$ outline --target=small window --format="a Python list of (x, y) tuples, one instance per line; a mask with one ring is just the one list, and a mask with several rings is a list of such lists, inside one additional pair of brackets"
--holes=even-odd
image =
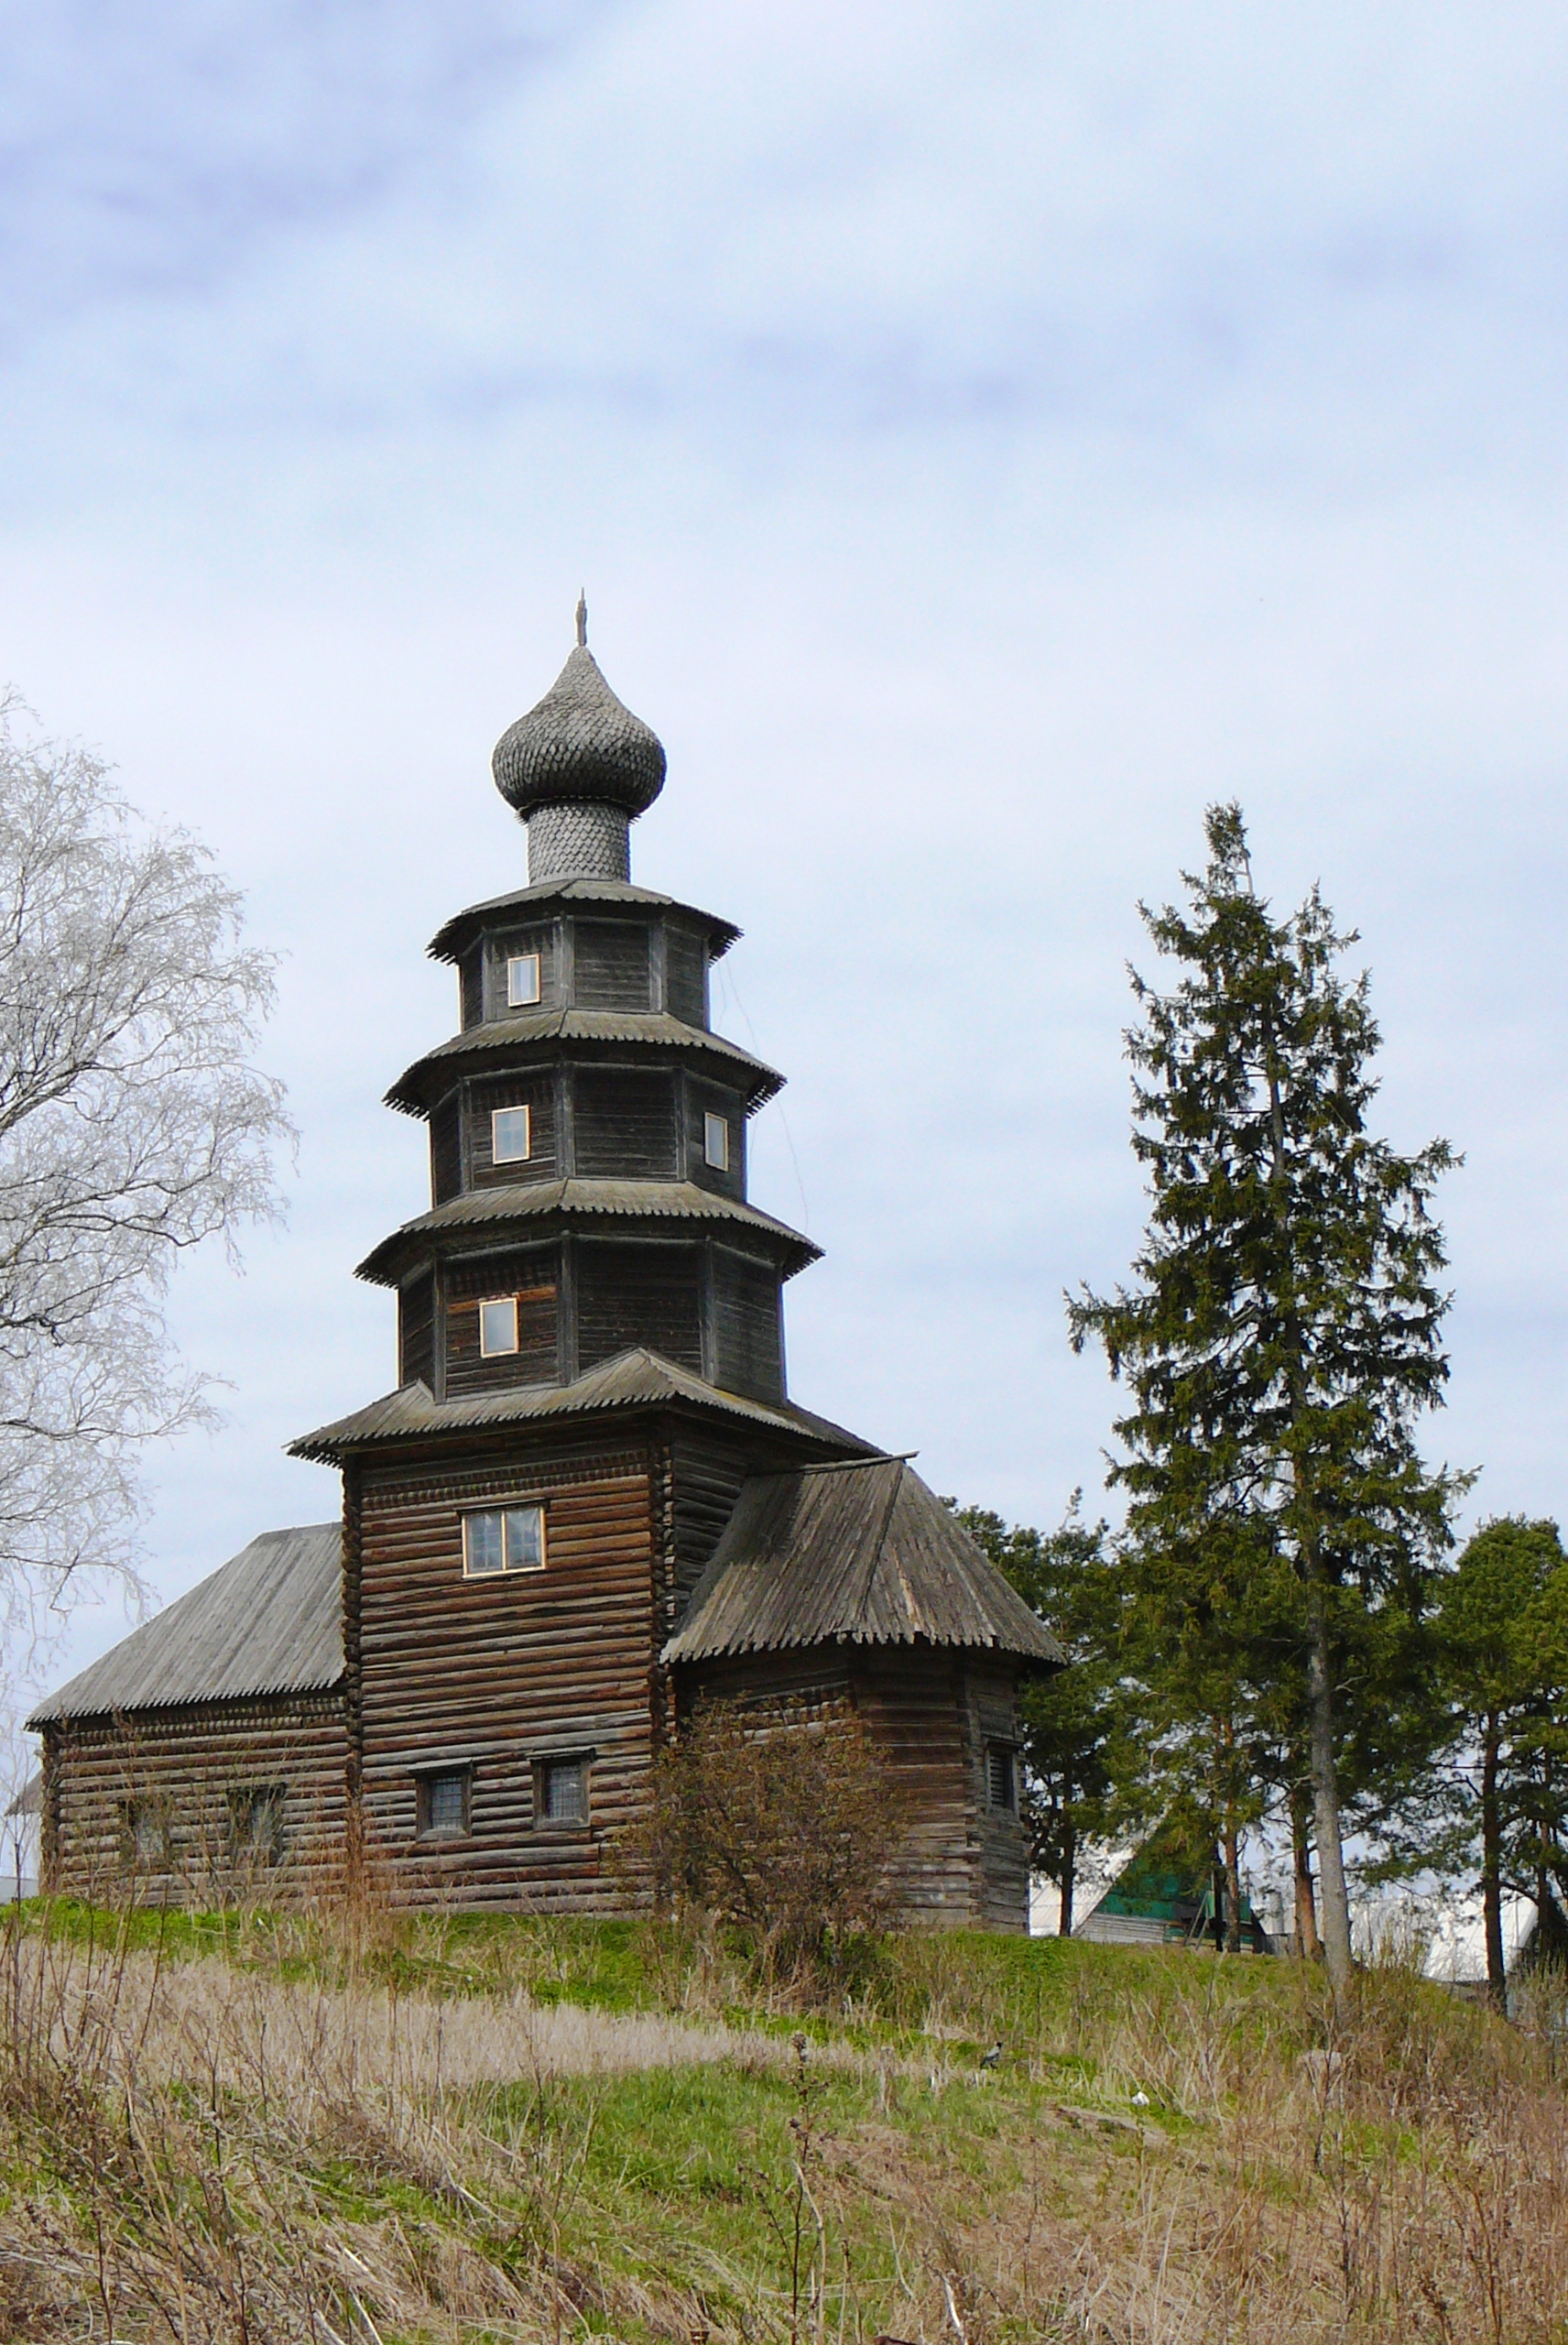
[(531, 1155), (530, 1110), (527, 1105), (494, 1110), (492, 1116), (492, 1160), (496, 1164), (525, 1161)]
[(417, 1812), (418, 1830), (420, 1838), (441, 1838), (463, 1836), (470, 1830), (472, 1772), (466, 1768), (419, 1778), (417, 1789)]
[(515, 1354), (518, 1351), (517, 1303), (515, 1295), (480, 1302), (479, 1307), (480, 1354), (486, 1358)]
[(544, 1509), (537, 1506), (469, 1512), (463, 1516), (463, 1574), (471, 1577), (543, 1570), (545, 1562)]
[(729, 1128), (727, 1118), (709, 1110), (704, 1116), (704, 1154), (706, 1164), (716, 1169), (728, 1171), (730, 1163)]
[(543, 1761), (539, 1770), (539, 1804), (540, 1821), (555, 1824), (584, 1823), (587, 1819), (587, 1762), (583, 1758)]
[(167, 1803), (155, 1797), (123, 1802), (121, 1811), (121, 1841), (123, 1860), (126, 1865), (143, 1871), (167, 1869), (170, 1855), (169, 1816)]
[(274, 1865), (279, 1861), (283, 1851), (286, 1786), (275, 1784), (237, 1789), (230, 1794), (231, 1832), (235, 1854), (260, 1864)]
[(987, 1791), (990, 1806), (1012, 1813), (1017, 1811), (1017, 1774), (1015, 1751), (1006, 1745), (991, 1744), (987, 1751)]
[(506, 964), (506, 997), (508, 1007), (517, 1008), (538, 1005), (541, 998), (540, 973), (540, 955), (536, 953), (508, 957)]

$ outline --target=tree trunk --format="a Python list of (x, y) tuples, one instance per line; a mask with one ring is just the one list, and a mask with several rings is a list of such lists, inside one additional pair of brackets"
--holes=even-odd
[(1233, 1815), (1227, 1814), (1223, 1842), (1224, 1865), (1226, 1904), (1225, 1944), (1226, 1952), (1237, 1954), (1241, 1951), (1241, 1892), (1239, 1864), (1239, 1839)]
[(1322, 1897), (1323, 1943), (1331, 1986), (1337, 1996), (1349, 1988), (1353, 1969), (1348, 1901), (1344, 1867), (1341, 1819), (1334, 1743), (1334, 1711), (1326, 1606), (1314, 1559), (1309, 1558), (1310, 1643), (1309, 1659), (1310, 1764)]
[(1309, 1786), (1303, 1783), (1292, 1784), (1290, 1797), (1295, 1896), (1296, 1930), (1301, 1958), (1314, 1960), (1321, 1958), (1323, 1949), (1318, 1929), (1309, 1827), (1311, 1801)]
[(1482, 1758), (1481, 1792), (1482, 1883), (1485, 1936), (1489, 1998), (1498, 2011), (1506, 2010), (1507, 1980), (1501, 1911), (1501, 1832), (1497, 1782), (1500, 1741), (1500, 1724), (1496, 1713), (1488, 1713), (1485, 1722)]
[(1062, 1860), (1060, 1878), (1059, 1935), (1064, 1938), (1072, 1936), (1075, 1884), (1076, 1827), (1070, 1816), (1064, 1820), (1062, 1842)]

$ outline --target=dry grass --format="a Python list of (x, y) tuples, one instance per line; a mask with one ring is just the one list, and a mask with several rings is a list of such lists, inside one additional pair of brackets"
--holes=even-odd
[[(1513, 2029), (1393, 1973), (1368, 1978), (1336, 2015), (1314, 1975), (1285, 1965), (965, 1939), (893, 1941), (863, 1979), (857, 2006), (796, 2041), (762, 2013), (593, 2009), (545, 1997), (605, 1977), (604, 1935), (522, 1923), (476, 1937), (430, 1924), (386, 1925), (377, 1942), (255, 1927), (223, 1957), (180, 1959), (113, 1926), (94, 1938), (34, 1923), (0, 1938), (0, 2340), (147, 2340), (149, 2345), (428, 2345), (606, 2337), (868, 2345), (878, 2336), (974, 2345), (1032, 2339), (1111, 2345), (1254, 2345), (1356, 2339), (1559, 2345), (1568, 2337), (1568, 2107), (1555, 2072), (1564, 2011), (1550, 1991)], [(735, 1992), (721, 1966), (648, 1935), (617, 1940), (615, 1991), (690, 2004)]]

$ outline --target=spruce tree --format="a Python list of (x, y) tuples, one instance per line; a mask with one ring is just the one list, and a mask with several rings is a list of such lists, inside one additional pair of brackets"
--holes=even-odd
[(1561, 1957), (1562, 1946), (1553, 1944), (1556, 1898), (1568, 1867), (1568, 1569), (1556, 1522), (1519, 1518), (1491, 1520), (1473, 1535), (1442, 1587), (1438, 1623), (1453, 1723), (1476, 1769), (1473, 1787), (1467, 1771), (1458, 1776), (1458, 1827), (1462, 1844), (1478, 1852), (1489, 1992), (1497, 2009), (1505, 2008), (1507, 1984), (1501, 1903), (1505, 1886), (1535, 1899), (1541, 1943)]
[(1356, 935), (1339, 933), (1316, 889), (1283, 921), (1255, 891), (1242, 813), (1234, 803), (1208, 811), (1206, 872), (1184, 877), (1189, 907), (1141, 912), (1155, 947), (1179, 972), (1167, 992), (1132, 976), (1141, 1020), (1126, 1038), (1134, 1074), (1134, 1149), (1147, 1174), (1151, 1213), (1130, 1284), (1104, 1298), (1085, 1291), (1068, 1304), (1074, 1347), (1096, 1338), (1132, 1403), (1116, 1425), (1125, 1451), (1111, 1474), (1127, 1491), (1129, 1533), (1142, 1560), (1143, 1602), (1195, 1691), (1244, 1729), (1286, 1717), (1302, 1722), (1320, 1870), (1324, 1952), (1336, 1988), (1348, 1980), (1352, 1958), (1343, 1852), (1342, 1765), (1357, 1732), (1410, 1663), (1463, 1477), (1428, 1469), (1416, 1447), (1416, 1424), (1442, 1399), (1444, 1246), (1429, 1207), (1436, 1182), (1457, 1160), (1443, 1140), (1402, 1156), (1367, 1129), (1377, 1086), (1370, 1070), (1379, 1044), (1366, 974), (1346, 979), (1341, 963)]

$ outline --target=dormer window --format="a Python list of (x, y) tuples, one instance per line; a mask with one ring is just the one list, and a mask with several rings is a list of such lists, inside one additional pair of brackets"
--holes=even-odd
[(710, 1111), (704, 1114), (704, 1159), (709, 1167), (726, 1172), (730, 1169), (730, 1135), (728, 1119), (721, 1114)]
[(538, 953), (508, 956), (506, 963), (506, 998), (508, 1007), (514, 1009), (539, 1005), (541, 998), (541, 961)]
[(475, 1577), (545, 1569), (544, 1507), (539, 1505), (470, 1511), (463, 1516), (463, 1576)]
[(483, 1358), (490, 1358), (516, 1354), (519, 1349), (517, 1297), (509, 1296), (480, 1302), (479, 1308), (480, 1351)]
[(531, 1119), (528, 1107), (525, 1105), (497, 1109), (492, 1112), (492, 1161), (496, 1164), (526, 1161), (531, 1154)]

